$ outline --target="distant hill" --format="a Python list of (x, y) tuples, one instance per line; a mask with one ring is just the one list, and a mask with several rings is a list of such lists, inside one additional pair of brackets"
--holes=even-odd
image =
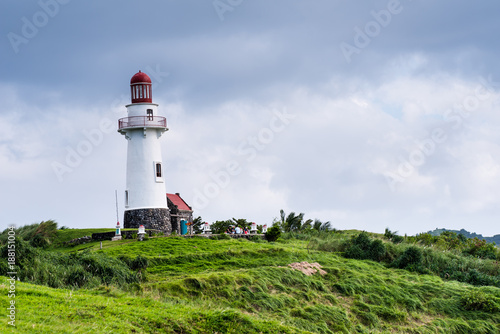
[(476, 238), (480, 239), (485, 240), (488, 242), (493, 243), (497, 245), (500, 245), (500, 234), (495, 235), (491, 237), (485, 237), (480, 234), (474, 233), (475, 232), (470, 232), (464, 229), (458, 230), (451, 230), (443, 228), (439, 229), (437, 229), (437, 228), (433, 231), (426, 232), (434, 236), (438, 236), (442, 233), (446, 231), (449, 231), (454, 232), (458, 234), (462, 234), (468, 238)]

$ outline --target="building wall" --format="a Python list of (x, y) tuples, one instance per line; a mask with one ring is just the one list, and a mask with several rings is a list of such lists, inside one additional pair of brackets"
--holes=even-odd
[[(126, 200), (126, 209), (153, 208), (168, 208), (165, 196), (165, 173), (162, 161), (161, 148), (157, 129), (137, 129), (127, 131), (128, 140), (127, 163), (127, 175), (126, 190), (128, 193), (128, 204)], [(158, 178), (156, 172), (156, 163), (162, 163), (162, 177)]]
[(185, 220), (191, 223), (193, 219), (192, 215), (193, 211), (191, 210), (179, 210), (177, 206), (173, 204), (171, 200), (167, 198), (168, 205), (170, 212), (171, 216), (171, 220), (172, 232), (176, 231), (177, 234), (180, 234), (181, 229), (180, 224), (181, 220)]

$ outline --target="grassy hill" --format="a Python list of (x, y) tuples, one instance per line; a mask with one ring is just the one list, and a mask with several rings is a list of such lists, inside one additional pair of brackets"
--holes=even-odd
[[(432, 272), (421, 274), (410, 268), (396, 270), (382, 261), (350, 259), (345, 257), (349, 250), (338, 251), (345, 242), (358, 235), (358, 230), (338, 233), (326, 232), (322, 234), (286, 234), (276, 242), (250, 241), (245, 239), (213, 240), (204, 238), (158, 237), (142, 242), (126, 240), (104, 243), (101, 251), (97, 242), (73, 247), (32, 248), (22, 240), (18, 240), (19, 254), (30, 261), (21, 282), (16, 282), (16, 329), (9, 327), (5, 316), (0, 325), (1, 333), (287, 333), (500, 333), (500, 289), (494, 285), (475, 286), (444, 278)], [(292, 268), (289, 263), (319, 263), (324, 273), (317, 272), (310, 275)], [(0, 307), (5, 311), (10, 300), (6, 293), (9, 283), (5, 277), (0, 277), (0, 285), (5, 293), (0, 295)], [(398, 247), (409, 247), (403, 243), (395, 245), (372, 233), (371, 240), (380, 240), (389, 252), (395, 254)], [(79, 231), (66, 231), (57, 238), (80, 235)], [(478, 260), (481, 265), (494, 265), (494, 260)]]

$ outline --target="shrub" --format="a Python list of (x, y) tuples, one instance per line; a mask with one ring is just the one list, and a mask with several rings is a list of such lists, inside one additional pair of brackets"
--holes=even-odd
[(348, 258), (359, 259), (370, 259), (376, 261), (380, 261), (384, 258), (386, 253), (386, 249), (384, 243), (380, 240), (371, 240), (367, 232), (362, 232), (357, 236), (348, 241), (346, 244), (344, 256)]
[(462, 296), (460, 302), (461, 302), (461, 306), (465, 308), (466, 310), (483, 311), (492, 313), (496, 312), (500, 312), (500, 300), (490, 295), (485, 295), (482, 291), (476, 290), (472, 290)]
[(213, 234), (210, 238), (214, 240), (227, 240), (232, 238), (227, 234), (223, 233), (222, 234), (214, 235)]
[(353, 241), (354, 245), (356, 245), (360, 247), (363, 251), (367, 251), (370, 247), (372, 242), (367, 232), (361, 232)]
[(369, 258), (376, 261), (381, 261), (384, 257), (386, 253), (386, 249), (384, 243), (380, 240), (377, 239), (372, 242), (369, 249)]
[(73, 286), (78, 288), (83, 287), (88, 280), (91, 275), (89, 274), (80, 266), (75, 265), (68, 268), (68, 274), (66, 278), (65, 282), (67, 286)]
[(410, 269), (414, 270), (421, 269), (421, 264), (423, 260), (423, 253), (420, 248), (415, 246), (411, 246), (405, 250), (403, 254), (393, 263), (393, 267), (394, 266), (401, 269)]
[(391, 240), (396, 234), (389, 230), (389, 228), (386, 228), (385, 230), (384, 237), (389, 240)]
[(248, 240), (255, 242), (261, 242), (263, 241), (261, 237), (256, 235), (252, 235), (254, 236), (250, 236)]
[(437, 242), (438, 238), (439, 237), (434, 236), (429, 233), (421, 233), (423, 234), (418, 234), (416, 237), (417, 242), (419, 242), (426, 246), (429, 246), (434, 243)]
[(361, 246), (354, 244), (345, 251), (344, 255), (346, 258), (357, 259), (365, 259), (366, 257), (365, 251), (361, 248)]
[(147, 268), (149, 264), (149, 262), (147, 258), (140, 255), (138, 255), (135, 259), (131, 261), (129, 267), (133, 270), (142, 270)]
[(231, 225), (235, 225), (234, 224), (232, 220), (226, 220), (224, 221), (218, 221), (214, 222), (211, 226), (211, 230), (213, 234), (224, 234)]
[[(38, 257), (39, 251), (35, 248), (28, 242), (17, 236), (16, 235), (15, 241), (15, 245), (16, 261), (31, 261), (35, 258)], [(9, 251), (7, 243), (6, 245), (2, 246), (0, 250), (1, 259), (7, 261)]]
[[(93, 287), (100, 284), (114, 284), (118, 286), (122, 286), (129, 283), (139, 282), (138, 278), (129, 268), (123, 258), (122, 261), (103, 253), (93, 253), (86, 251), (79, 253), (68, 254), (68, 253), (49, 252), (33, 247), (26, 241), (19, 239), (16, 243), (16, 252), (19, 251), (16, 255), (18, 270), (18, 275), (22, 281), (45, 285), (56, 288), (73, 287)], [(4, 262), (0, 267), (5, 270), (6, 256), (0, 262)], [(2, 247), (1, 252), (3, 253), (7, 246)]]
[(117, 257), (120, 261), (124, 262), (130, 269), (131, 265), (131, 264), (133, 260), (129, 257), (124, 255), (121, 255)]
[(392, 242), (396, 244), (400, 243), (404, 241), (404, 237), (403, 236), (395, 235), (394, 235), (391, 240)]
[(272, 226), (272, 227), (268, 229), (269, 230), (265, 233), (265, 237), (268, 242), (273, 242), (277, 240), (280, 236), (281, 234), (281, 230), (279, 226)]
[(473, 269), (469, 270), (466, 274), (459, 276), (459, 280), (473, 285), (480, 286), (491, 285), (500, 287), (500, 282), (497, 278), (480, 272), (476, 269)]
[[(58, 232), (57, 223), (53, 220), (47, 220), (40, 223), (22, 226), (22, 227), (15, 229), (17, 237), (27, 241), (34, 247), (41, 247), (41, 248), (49, 246), (54, 241), (57, 236), (57, 230)], [(8, 230), (6, 229), (1, 233), (0, 238), (2, 244), (6, 242)]]
[(481, 258), (486, 259), (496, 259), (498, 251), (496, 247), (492, 243), (488, 243), (484, 240), (476, 238), (469, 240), (467, 248), (463, 250), (463, 254)]

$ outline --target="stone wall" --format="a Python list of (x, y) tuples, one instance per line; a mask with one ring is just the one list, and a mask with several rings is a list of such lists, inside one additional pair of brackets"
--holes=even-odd
[(83, 237), (82, 237), (70, 240), (70, 241), (65, 242), (66, 245), (77, 245), (86, 243), (92, 241), (92, 238), (89, 236), (85, 236)]
[(124, 216), (124, 228), (138, 228), (141, 224), (147, 229), (159, 230), (169, 235), (172, 231), (172, 228), (170, 220), (170, 213), (168, 209), (162, 208), (152, 208), (150, 209), (141, 209), (129, 210), (125, 211)]
[(180, 233), (181, 228), (180, 224), (181, 220), (185, 220), (188, 222), (192, 222), (192, 211), (182, 210), (174, 209), (176, 210), (171, 210), (172, 215), (171, 220), (172, 218), (172, 231), (176, 231), (178, 235)]
[[(93, 233), (91, 237), (92, 241), (99, 241), (110, 240), (114, 237), (116, 232), (114, 231), (112, 232)], [(137, 230), (131, 231), (125, 231), (121, 230), (122, 239), (134, 239), (134, 235), (135, 235), (135, 239), (138, 232)], [(164, 234), (164, 231), (156, 230), (145, 230), (146, 234), (151, 237), (152, 236), (156, 233)]]

